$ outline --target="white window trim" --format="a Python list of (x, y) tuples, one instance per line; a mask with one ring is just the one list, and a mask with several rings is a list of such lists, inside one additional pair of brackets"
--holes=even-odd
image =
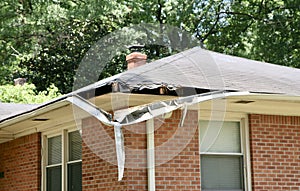
[(247, 115), (241, 119), (241, 125), (244, 137), (243, 138), (244, 142), (243, 145), (245, 150), (244, 153), (244, 176), (246, 176), (245, 179), (245, 187), (246, 191), (252, 191), (252, 185), (251, 168), (251, 162), (250, 145), (250, 139), (249, 126), (249, 122), (248, 115)]
[[(41, 181), (41, 189), (42, 191), (46, 191), (46, 182), (47, 184), (46, 173), (47, 167), (53, 167), (61, 165), (62, 167), (62, 190), (67, 190), (68, 181), (67, 172), (67, 165), (70, 164), (78, 162), (82, 162), (82, 158), (81, 160), (72, 161), (68, 161), (69, 154), (68, 149), (69, 147), (68, 142), (68, 133), (80, 130), (76, 127), (67, 127), (69, 128), (61, 129), (57, 129), (49, 131), (46, 131), (42, 133), (42, 147), (41, 154), (42, 158), (41, 163), (42, 174)], [(47, 165), (48, 163), (48, 139), (52, 137), (58, 136), (61, 135), (62, 137), (62, 163), (51, 165)]]
[[(235, 113), (226, 113), (224, 120), (225, 121), (240, 122), (241, 144), (241, 153), (211, 153), (201, 152), (200, 149), (201, 142), (200, 137), (200, 129), (198, 124), (198, 131), (199, 151), (199, 155), (211, 154), (218, 155), (232, 155), (243, 156), (243, 175), (245, 191), (252, 191), (251, 178), (251, 172), (250, 145), (248, 116), (247, 114)], [(201, 111), (198, 111), (198, 122), (201, 120), (210, 120), (210, 116), (206, 116), (200, 115)], [(200, 167), (201, 169), (201, 165), (200, 163)]]

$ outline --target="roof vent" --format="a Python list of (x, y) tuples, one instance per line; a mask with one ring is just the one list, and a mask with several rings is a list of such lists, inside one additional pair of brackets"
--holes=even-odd
[(50, 119), (46, 118), (34, 118), (36, 119), (32, 119), (32, 121), (48, 121)]
[(248, 104), (253, 102), (255, 101), (245, 100), (240, 100), (233, 103), (244, 104)]

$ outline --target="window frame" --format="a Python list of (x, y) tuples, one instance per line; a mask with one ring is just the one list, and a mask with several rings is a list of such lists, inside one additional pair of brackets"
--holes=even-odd
[[(41, 167), (42, 169), (41, 184), (42, 191), (47, 191), (47, 168), (48, 168), (61, 165), (62, 171), (62, 190), (68, 190), (68, 165), (74, 163), (82, 162), (82, 156), (80, 160), (69, 161), (69, 133), (76, 131), (82, 132), (76, 127), (71, 127), (60, 129), (55, 129), (51, 131), (42, 132), (42, 154), (41, 152), (42, 158)], [(62, 140), (62, 158), (61, 163), (52, 165), (48, 165), (48, 139), (57, 136), (61, 136)]]
[[(200, 137), (200, 121), (209, 120), (211, 120), (211, 115), (201, 115), (201, 111), (199, 111), (198, 114), (198, 137), (199, 144), (200, 172), (201, 172), (201, 155), (222, 156), (242, 156), (243, 164), (242, 163), (242, 168), (243, 178), (242, 176), (245, 191), (252, 191), (251, 182), (251, 171), (250, 150), (250, 145), (248, 117), (248, 115), (243, 113), (234, 113), (226, 112), (223, 113), (224, 117), (224, 121), (233, 122), (239, 122), (240, 126), (240, 135), (241, 153), (231, 153), (205, 152), (201, 152), (200, 148), (201, 142)], [(201, 173), (200, 174), (201, 177)]]

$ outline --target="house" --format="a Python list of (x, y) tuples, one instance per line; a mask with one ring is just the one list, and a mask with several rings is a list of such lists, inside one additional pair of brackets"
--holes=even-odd
[[(136, 53), (128, 57), (129, 63), (138, 63), (139, 67), (134, 67), (125, 72), (85, 87), (44, 104), (22, 107), (23, 112), (16, 108), (14, 113), (7, 112), (0, 117), (0, 191), (15, 190), (137, 190), (203, 190), (241, 190), (250, 191), (281, 190), (300, 191), (300, 70), (221, 54), (195, 47), (184, 52), (143, 65), (146, 58)], [(1, 106), (1, 111), (7, 111), (10, 107)]]

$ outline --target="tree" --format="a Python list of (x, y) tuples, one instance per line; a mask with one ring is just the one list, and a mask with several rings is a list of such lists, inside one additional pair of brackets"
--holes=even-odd
[(288, 66), (300, 68), (300, 60), (299, 56), (300, 44), (300, 1), (294, 0), (286, 0), (284, 1), (267, 1), (263, 3), (262, 8), (262, 14), (261, 19), (257, 21), (254, 26), (256, 28), (253, 32), (255, 35), (250, 51), (253, 52), (253, 59), (263, 60), (267, 62)]
[(208, 32), (203, 33), (203, 30), (199, 30), (199, 39), (204, 42), (208, 49), (244, 57), (273, 63), (288, 66), (300, 68), (299, 57), (296, 56), (299, 51), (300, 24), (299, 20), (300, 8), (300, 2), (298, 1), (277, 0), (273, 1), (255, 0), (238, 0), (234, 1), (219, 1), (215, 7), (214, 6), (210, 7), (210, 13), (213, 13), (212, 19), (212, 23), (205, 22), (205, 17), (201, 23), (201, 27), (208, 29)]
[[(142, 0), (119, 0), (115, 1), (103, 0), (92, 0), (88, 3), (80, 0), (64, 0), (46, 1), (24, 0), (2, 0), (0, 4), (1, 29), (0, 38), (0, 84), (6, 84), (18, 77), (26, 77), (28, 81), (34, 83), (39, 91), (43, 91), (53, 83), (64, 93), (71, 91), (76, 70), (84, 56), (95, 42), (110, 33), (123, 27), (141, 23), (148, 23), (167, 24), (189, 32), (198, 39), (198, 44), (210, 50), (278, 64), (300, 68), (299, 52), (300, 48), (300, 0), (275, 0), (271, 1), (261, 0), (161, 0), (154, 1)], [(120, 53), (110, 62), (101, 75), (101, 79), (125, 70), (125, 51)], [(143, 50), (148, 56), (152, 60), (167, 56), (176, 52), (165, 47), (152, 44), (145, 46)], [(181, 34), (177, 34), (178, 40)]]
[(25, 83), (24, 85), (15, 85), (17, 86), (9, 85), (4, 85), (0, 86), (0, 102), (11, 103), (25, 103), (29, 104), (38, 103), (42, 103), (48, 101), (57, 97), (61, 95), (58, 90), (58, 88), (53, 85), (52, 85), (45, 91), (40, 92), (36, 93), (36, 88), (34, 84), (29, 84)]
[(19, 77), (25, 77), (30, 82), (35, 84), (38, 91), (42, 91), (52, 83), (56, 85), (62, 93), (70, 92), (72, 88), (73, 77), (80, 62), (86, 52), (94, 42), (109, 32), (122, 25), (120, 22), (120, 15), (127, 11), (117, 2), (91, 0), (89, 4), (83, 1), (73, 1), (65, 0), (57, 1), (11, 0), (5, 0), (0, 3), (1, 26), (0, 43), (0, 57), (3, 70), (0, 73), (0, 83), (4, 84), (12, 81), (12, 79)]

